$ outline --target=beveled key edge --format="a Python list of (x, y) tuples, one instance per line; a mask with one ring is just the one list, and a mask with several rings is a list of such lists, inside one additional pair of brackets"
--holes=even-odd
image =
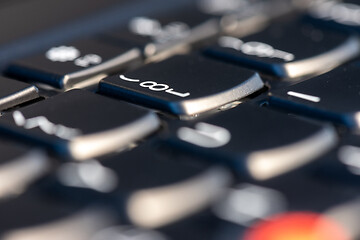
[(136, 141), (140, 140), (145, 137), (156, 131), (160, 126), (160, 121), (156, 114), (151, 112), (143, 117), (130, 123), (120, 127), (92, 134), (76, 137), (69, 142), (66, 142), (66, 146), (65, 150), (70, 157), (77, 160), (83, 160), (95, 157), (109, 153), (126, 147), (132, 143)]

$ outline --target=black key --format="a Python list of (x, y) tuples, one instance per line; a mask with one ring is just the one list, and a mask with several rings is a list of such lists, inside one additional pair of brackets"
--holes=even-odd
[(155, 114), (135, 107), (82, 90), (72, 90), (65, 93), (21, 109), (11, 113), (5, 114), (0, 121), (0, 129), (4, 132), (13, 135), (21, 140), (27, 140), (48, 147), (58, 153), (76, 159), (84, 159), (108, 153), (125, 147), (155, 131), (159, 126), (159, 121)]
[(29, 80), (41, 82), (59, 88), (69, 88), (78, 83), (89, 79), (98, 75), (101, 75), (96, 79), (101, 79), (104, 75), (122, 70), (130, 65), (140, 61), (141, 57), (140, 50), (129, 46), (117, 46), (107, 45), (100, 42), (94, 38), (79, 41), (59, 46), (55, 46), (39, 54), (15, 61), (6, 70), (7, 74), (13, 77), (25, 80)]
[(43, 151), (24, 146), (14, 142), (2, 140), (0, 142), (0, 151), (2, 155), (0, 162), (0, 199), (2, 199), (14, 195), (20, 194), (25, 191), (30, 184), (39, 178), (45, 175), (52, 167), (51, 162)]
[(360, 109), (357, 103), (359, 102), (360, 98), (359, 94), (360, 86), (358, 83), (358, 72), (360, 68), (359, 62), (355, 62), (336, 69), (323, 75), (282, 89), (276, 90), (271, 92), (269, 98), (269, 104), (274, 107), (285, 109), (286, 111), (334, 122), (338, 124), (343, 124), (355, 130), (360, 127), (359, 114)]
[(24, 103), (28, 101), (33, 100), (39, 97), (38, 89), (34, 86), (21, 82), (11, 79), (3, 77), (0, 77), (0, 110), (4, 110), (15, 106)]
[(360, 48), (358, 38), (345, 32), (335, 31), (319, 28), (307, 22), (298, 20), (290, 22), (278, 22), (271, 25), (263, 31), (241, 39), (235, 37), (227, 36), (219, 38), (218, 44), (206, 50), (205, 53), (209, 56), (226, 61), (251, 68), (262, 72), (262, 73), (284, 79), (295, 79), (311, 75), (319, 74), (328, 71), (341, 64), (355, 57), (359, 54)]
[(208, 59), (195, 55), (188, 56), (177, 56), (162, 62), (145, 66), (137, 70), (121, 75), (112, 76), (101, 81), (99, 87), (99, 91), (104, 94), (118, 97), (122, 99), (146, 106), (178, 115), (192, 115), (211, 110), (233, 101), (243, 98), (261, 89), (264, 85), (258, 74), (252, 71)]
[(340, 29), (348, 29), (359, 32), (360, 30), (360, 21), (358, 16), (360, 8), (359, 1), (353, 0), (345, 0), (343, 1), (318, 1), (312, 5), (308, 10), (308, 16), (312, 19), (316, 21), (317, 23), (321, 23), (325, 25)]
[(127, 219), (134, 224), (146, 227), (159, 227), (193, 214), (206, 207), (216, 199), (223, 194), (223, 190), (230, 184), (231, 177), (228, 171), (221, 167), (203, 165), (194, 158), (179, 157), (173, 156), (170, 160), (167, 155), (160, 155), (152, 145), (147, 147), (143, 146), (121, 154), (102, 159), (98, 162), (94, 160), (89, 160), (79, 163), (67, 163), (58, 169), (55, 185), (49, 185), (49, 191), (55, 191), (62, 197), (67, 196), (78, 201), (87, 201), (99, 199), (102, 201), (110, 199), (123, 219)]
[(306, 122), (275, 112), (265, 109), (244, 104), (236, 108), (200, 121), (193, 121), (185, 125), (181, 124), (172, 126), (171, 134), (165, 142), (165, 144), (187, 152), (191, 154), (202, 156), (207, 160), (212, 160), (224, 164), (230, 165), (240, 176), (263, 180), (288, 172), (310, 162), (320, 155), (331, 149), (337, 141), (337, 135), (333, 128), (320, 126)]
[(180, 51), (181, 52), (186, 51), (193, 46), (190, 45), (208, 40), (218, 34), (220, 31), (219, 19), (215, 19), (210, 15), (201, 12), (195, 6), (179, 9), (175, 12), (172, 12), (161, 15), (147, 16), (140, 16), (130, 19), (127, 25), (121, 28), (112, 30), (102, 36), (109, 41), (116, 42), (120, 44), (124, 42), (132, 43), (142, 49), (146, 57), (152, 57), (156, 55), (168, 56)]
[(30, 239), (45, 240), (50, 238), (56, 240), (64, 239), (75, 240), (88, 240), (99, 231), (111, 226), (116, 221), (113, 213), (103, 207), (93, 206), (74, 206), (67, 204), (58, 202), (41, 196), (34, 190), (17, 198), (0, 203), (0, 209), (1, 213), (0, 220), (0, 232), (3, 239), (19, 239), (17, 240)]

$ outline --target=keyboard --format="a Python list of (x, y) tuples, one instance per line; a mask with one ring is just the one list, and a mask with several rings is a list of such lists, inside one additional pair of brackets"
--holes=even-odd
[(100, 1), (15, 0), (0, 2), (0, 112), (0, 240), (7, 240), (248, 240), (360, 240), (360, 197), (359, 193), (360, 173), (360, 85), (357, 80), (360, 69), (360, 4), (351, 0), (196, 0), (169, 1), (151, 0), (106, 0)]

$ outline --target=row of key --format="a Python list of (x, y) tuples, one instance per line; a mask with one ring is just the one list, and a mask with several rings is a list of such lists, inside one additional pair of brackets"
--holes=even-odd
[[(189, 239), (237, 239), (252, 240), (291, 239), (304, 235), (301, 239), (338, 240), (360, 239), (358, 225), (360, 206), (358, 191), (360, 142), (358, 135), (360, 124), (359, 108), (356, 103), (359, 97), (360, 87), (356, 80), (360, 65), (356, 59), (360, 54), (359, 23), (344, 18), (360, 10), (356, 2), (318, 1), (225, 1), (203, 0), (191, 6), (158, 16), (140, 16), (132, 18), (127, 25), (60, 45), (10, 63), (0, 80), (0, 125), (2, 157), (0, 171), (0, 238), (8, 240), (48, 239), (91, 240), (130, 239), (152, 240)], [(345, 15), (341, 17), (335, 14), (340, 8)]]

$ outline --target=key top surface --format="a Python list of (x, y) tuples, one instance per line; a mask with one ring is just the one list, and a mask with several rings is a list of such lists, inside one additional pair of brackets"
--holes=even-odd
[(11, 79), (3, 77), (1, 77), (0, 80), (0, 110), (4, 110), (15, 106), (26, 102), (37, 98), (39, 97), (39, 95), (37, 87), (21, 82)]
[(6, 71), (8, 75), (25, 80), (37, 81), (51, 85), (58, 88), (69, 88), (75, 84), (88, 79), (97, 75), (102, 75), (122, 70), (130, 64), (140, 60), (140, 51), (128, 45), (124, 46), (115, 46), (103, 44), (95, 39), (91, 39), (81, 40), (63, 45), (55, 46), (37, 55), (31, 56), (27, 58), (16, 61), (9, 66)]
[(257, 73), (249, 70), (211, 60), (195, 55), (189, 56), (178, 56), (159, 63), (149, 65), (131, 72), (106, 78), (100, 82), (99, 89), (100, 93), (117, 97), (139, 104), (178, 115), (192, 115), (211, 110), (225, 104), (245, 97), (261, 89), (264, 85)]
[(272, 106), (286, 109), (286, 111), (293, 112), (311, 117), (334, 122), (338, 124), (343, 124), (355, 130), (359, 128), (359, 111), (360, 109), (358, 105), (360, 98), (359, 94), (360, 88), (358, 81), (358, 72), (360, 68), (359, 62), (353, 62), (353, 63), (345, 65), (323, 75), (317, 77), (282, 89), (271, 91), (269, 98), (269, 104)]
[[(355, 57), (359, 54), (360, 48), (357, 37), (344, 32), (336, 31), (320, 28), (301, 20), (281, 23), (279, 22), (271, 25), (264, 30), (260, 32), (241, 39), (229, 36), (220, 37), (217, 45), (211, 47), (205, 51), (206, 55), (254, 69), (266, 74), (285, 79), (298, 78), (306, 76), (319, 74), (328, 71), (337, 66)], [(301, 48), (298, 44), (301, 43)]]
[[(165, 155), (161, 155), (153, 146), (141, 147), (111, 157), (99, 159), (99, 162), (92, 160), (85, 161), (81, 163), (66, 163), (61, 167), (56, 175), (55, 186), (50, 186), (50, 191), (56, 190), (58, 194), (82, 201), (102, 200), (107, 199), (116, 207), (119, 214), (125, 213), (124, 217), (134, 224), (146, 227), (157, 227), (168, 224), (193, 214), (206, 207), (221, 195), (225, 187), (231, 183), (231, 177), (228, 171), (221, 167), (196, 164), (196, 159), (173, 156), (171, 160)], [(85, 171), (99, 173), (99, 175), (84, 175)]]
[(109, 153), (127, 146), (133, 142), (141, 139), (156, 130), (159, 126), (159, 121), (155, 114), (148, 111), (89, 92), (81, 90), (71, 90), (66, 93), (56, 96), (30, 106), (5, 115), (1, 119), (0, 128), (4, 131), (22, 140), (27, 140), (50, 148), (59, 154), (68, 156), (77, 159), (83, 159)]
[(286, 173), (310, 162), (320, 155), (332, 148), (337, 141), (337, 136), (334, 129), (312, 124), (275, 112), (265, 109), (249, 105), (242, 104), (236, 108), (199, 121), (194, 121), (189, 125), (180, 126), (173, 125), (170, 136), (165, 140), (165, 144), (186, 151), (191, 154), (203, 155), (207, 159), (229, 165), (237, 171), (241, 176), (254, 178), (260, 180), (265, 180), (281, 174)]

